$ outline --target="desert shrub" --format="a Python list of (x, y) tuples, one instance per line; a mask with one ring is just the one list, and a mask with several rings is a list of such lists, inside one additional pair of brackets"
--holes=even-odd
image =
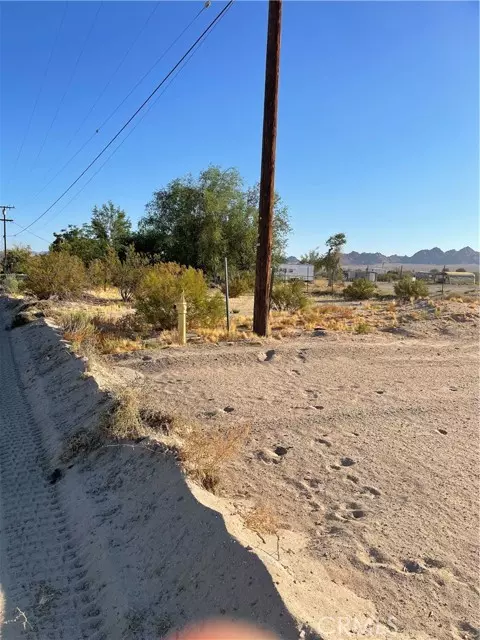
[(106, 437), (121, 440), (125, 439), (130, 440), (149, 435), (148, 430), (142, 420), (140, 413), (140, 403), (137, 395), (131, 388), (125, 388), (117, 391), (114, 404), (111, 410), (105, 417), (103, 428), (103, 432)]
[(75, 345), (77, 347), (88, 340), (93, 341), (95, 340), (96, 330), (88, 313), (81, 310), (77, 310), (63, 314), (59, 324), (63, 331), (64, 338)]
[(289, 282), (283, 282), (275, 284), (272, 289), (271, 300), (271, 309), (279, 311), (297, 311), (306, 309), (309, 305), (309, 299), (305, 293), (304, 288), (304, 283), (300, 281), (291, 281)]
[(428, 297), (428, 288), (425, 282), (421, 280), (413, 280), (409, 277), (405, 277), (398, 281), (394, 286), (394, 292), (397, 297), (405, 299), (412, 298), (416, 299), (422, 297)]
[(371, 325), (364, 321), (360, 321), (356, 326), (354, 331), (358, 334), (366, 334), (371, 333), (373, 329)]
[[(253, 291), (254, 285), (254, 277), (253, 273), (247, 272), (241, 272), (229, 278), (229, 293), (230, 297), (238, 297), (244, 295)], [(222, 292), (225, 293), (225, 285), (222, 285)]]
[(18, 279), (12, 275), (6, 275), (0, 282), (0, 283), (5, 293), (10, 294), (14, 294), (18, 293), (20, 288)]
[(346, 300), (365, 300), (370, 298), (374, 296), (376, 292), (376, 285), (372, 282), (366, 279), (359, 279), (354, 281), (344, 289), (343, 295)]
[(214, 493), (219, 484), (222, 469), (226, 463), (236, 456), (244, 444), (250, 430), (248, 425), (239, 425), (233, 426), (228, 429), (205, 430), (195, 424), (183, 437), (184, 442), (180, 449), (180, 455), (185, 471), (204, 486), (208, 490)]
[(271, 505), (265, 502), (260, 502), (253, 507), (247, 514), (244, 519), (247, 527), (258, 534), (276, 534), (280, 527), (280, 524), (278, 515)]
[(129, 245), (126, 251), (124, 261), (117, 260), (113, 268), (112, 280), (114, 285), (118, 287), (122, 298), (126, 302), (133, 300), (137, 290), (146, 272), (148, 263), (148, 258), (142, 254), (135, 251), (134, 245)]
[(63, 298), (73, 297), (81, 294), (86, 282), (86, 275), (85, 268), (82, 262), (77, 256), (71, 255), (66, 252), (51, 252), (46, 254), (34, 256), (29, 260), (26, 266), (26, 274), (25, 289), (40, 299), (46, 299), (54, 295)]
[(224, 301), (220, 294), (209, 295), (207, 283), (202, 272), (192, 268), (185, 268), (173, 263), (161, 263), (149, 268), (140, 283), (136, 295), (137, 313), (149, 323), (160, 329), (170, 329), (176, 326), (177, 320), (177, 313), (175, 307), (183, 291), (187, 304), (187, 322), (189, 326), (217, 326), (224, 317)]

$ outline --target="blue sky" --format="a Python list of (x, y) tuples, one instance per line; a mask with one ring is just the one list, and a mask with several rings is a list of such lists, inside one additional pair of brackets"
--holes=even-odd
[[(296, 254), (322, 244), (331, 233), (346, 232), (349, 250), (407, 254), (437, 245), (444, 249), (478, 246), (479, 168), (478, 3), (469, 2), (304, 2), (292, 0), (284, 2), (276, 186), (290, 210), (293, 229), (288, 252)], [(203, 6), (203, 2), (160, 2), (125, 61), (82, 128), (73, 136), (156, 5), (152, 2), (68, 2), (30, 2), (2, 2), (1, 9), (1, 203), (15, 204), (14, 218), (19, 225), (28, 224), (59, 196), (138, 106), (225, 3), (213, 2), (98, 134), (72, 162), (39, 196), (35, 195), (73, 153), (83, 145), (123, 97)], [(198, 172), (210, 163), (237, 167), (249, 185), (259, 180), (267, 3), (238, 0), (220, 24), (115, 155), (70, 205), (61, 210), (95, 171), (95, 167), (31, 230), (47, 240), (55, 229), (89, 220), (91, 208), (111, 199), (138, 221), (153, 191), (179, 175)], [(39, 251), (47, 244), (24, 231), (9, 243), (27, 243)], [(37, 105), (18, 163), (17, 157), (37, 95)], [(38, 158), (38, 154), (57, 110), (58, 114)], [(11, 234), (20, 228), (10, 225)]]

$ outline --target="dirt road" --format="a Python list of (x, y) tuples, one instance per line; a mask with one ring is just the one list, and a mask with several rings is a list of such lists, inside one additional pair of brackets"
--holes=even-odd
[(71, 539), (67, 518), (57, 491), (56, 478), (48, 464), (39, 424), (36, 419), (35, 407), (31, 407), (18, 372), (11, 346), (10, 334), (0, 329), (0, 487), (1, 493), (0, 528), (0, 571), (5, 613), (3, 636), (6, 640), (24, 637), (60, 639), (87, 638), (96, 639), (102, 637), (100, 612), (84, 578), (86, 573), (82, 558)]

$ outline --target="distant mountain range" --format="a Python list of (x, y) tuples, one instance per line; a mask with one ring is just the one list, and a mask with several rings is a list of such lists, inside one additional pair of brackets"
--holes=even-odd
[(389, 256), (379, 253), (359, 253), (354, 251), (343, 255), (342, 260), (342, 264), (347, 265), (379, 265), (383, 263), (412, 264), (438, 265), (443, 263), (447, 266), (450, 264), (478, 264), (480, 260), (480, 253), (467, 246), (459, 250), (453, 250), (443, 251), (437, 247), (430, 249), (423, 249), (410, 256), (393, 255)]
[[(480, 253), (467, 246), (459, 250), (449, 250), (445, 252), (439, 248), (435, 247), (429, 250), (425, 249), (417, 252), (411, 256), (401, 256), (396, 254), (389, 256), (379, 253), (358, 252), (354, 251), (342, 255), (342, 263), (344, 266), (353, 265), (375, 265), (388, 264), (445, 265), (445, 266), (462, 264), (469, 265), (479, 264), (480, 260)], [(298, 258), (294, 256), (290, 256), (286, 259), (286, 263), (295, 264), (300, 262)]]

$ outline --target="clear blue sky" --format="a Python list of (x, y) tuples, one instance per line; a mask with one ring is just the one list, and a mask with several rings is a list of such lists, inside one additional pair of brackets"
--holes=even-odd
[[(478, 246), (479, 166), (479, 132), (478, 3), (472, 2), (315, 2), (288, 1), (284, 3), (276, 188), (290, 208), (293, 229), (288, 252), (296, 254), (323, 243), (332, 232), (346, 232), (349, 250), (407, 254), (437, 245), (444, 249)], [(1, 6), (1, 203), (15, 204), (16, 223), (27, 224), (55, 200), (141, 102), (224, 4), (214, 1), (99, 134), (35, 200), (34, 195), (91, 134), (202, 6), (202, 2), (162, 2), (99, 103), (67, 149), (68, 143), (154, 7), (153, 2), (69, 2), (46, 78), (44, 72), (66, 4), (60, 2), (3, 2)], [(91, 172), (31, 230), (47, 239), (67, 224), (88, 221), (92, 206), (113, 199), (137, 222), (153, 191), (181, 174), (196, 173), (210, 163), (237, 167), (249, 184), (259, 178), (267, 3), (238, 0), (221, 23), (108, 164), (64, 211), (57, 213), (89, 178)], [(41, 251), (47, 244), (25, 232), (14, 239)], [(70, 85), (40, 157), (36, 157), (70, 79)], [(21, 155), (15, 163), (39, 89), (41, 93)], [(83, 47), (74, 77), (72, 71)]]

